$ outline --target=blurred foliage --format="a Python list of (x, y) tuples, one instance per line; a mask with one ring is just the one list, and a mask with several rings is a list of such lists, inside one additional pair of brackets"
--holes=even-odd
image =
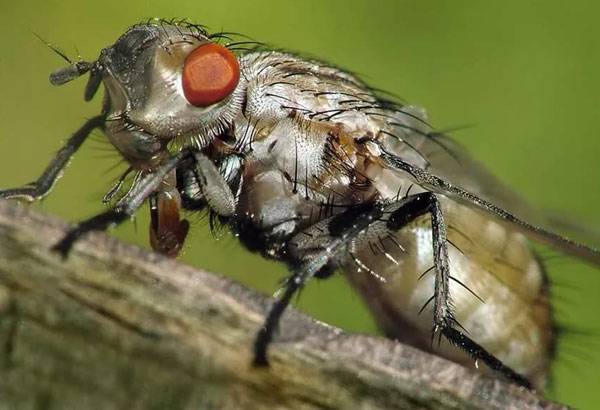
[[(86, 2), (70, 0), (38, 0), (19, 2), (0, 1), (0, 186), (8, 187), (34, 179), (72, 130), (99, 110), (101, 97), (87, 104), (82, 101), (83, 80), (55, 89), (48, 84), (47, 74), (64, 64), (32, 34), (36, 33), (74, 58), (95, 59), (101, 48), (112, 43), (128, 26), (148, 17), (184, 17), (217, 30), (236, 31), (273, 45), (319, 57), (356, 72), (375, 87), (391, 91), (406, 100), (427, 107), (431, 121), (441, 130), (459, 128), (453, 135), (504, 180), (540, 208), (562, 211), (593, 227), (600, 227), (599, 204), (600, 148), (596, 121), (600, 103), (600, 27), (597, 23), (600, 3), (585, 1), (443, 1), (289, 0), (235, 1), (145, 0)], [(600, 272), (563, 257), (553, 257), (547, 261), (555, 289), (558, 321), (579, 332), (565, 334), (555, 369), (555, 383), (550, 396), (580, 408), (594, 408), (600, 397), (599, 354)], [(37, 207), (74, 221), (102, 210), (100, 198), (125, 166), (100, 134), (84, 147), (50, 197)], [(183, 261), (229, 276), (267, 293), (272, 293), (285, 273), (284, 267), (244, 251), (230, 234), (224, 233), (215, 241), (208, 232), (206, 220), (194, 216), (191, 236)], [(354, 331), (375, 332), (374, 326), (357, 295), (338, 276), (328, 281), (313, 281), (303, 293), (297, 306), (323, 321)], [(145, 208), (135, 222), (118, 229), (114, 235), (147, 247), (147, 212)]]

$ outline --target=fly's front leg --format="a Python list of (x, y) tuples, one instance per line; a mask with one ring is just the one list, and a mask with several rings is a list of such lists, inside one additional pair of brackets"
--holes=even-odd
[(433, 317), (432, 342), (436, 334), (442, 335), (452, 344), (464, 350), (475, 360), (480, 360), (492, 369), (502, 374), (510, 380), (531, 389), (529, 381), (504, 364), (461, 331), (457, 329), (461, 325), (456, 321), (451, 307), (449, 289), (450, 274), (447, 243), (446, 228), (440, 203), (435, 194), (428, 192), (424, 192), (405, 198), (405, 204), (394, 211), (390, 216), (387, 223), (388, 229), (395, 231), (400, 229), (420, 216), (429, 213), (431, 217), (431, 225), (434, 267), (435, 274), (433, 302), (434, 302)]
[(58, 152), (39, 178), (34, 182), (22, 187), (4, 190), (0, 190), (0, 199), (22, 199), (31, 202), (41, 199), (49, 193), (74, 154), (80, 147), (94, 129), (103, 126), (105, 119), (103, 115), (92, 118), (85, 122), (84, 125), (71, 136), (66, 143)]
[(122, 199), (118, 201), (114, 208), (95, 216), (81, 222), (72, 230), (58, 243), (52, 249), (66, 257), (74, 244), (80, 237), (91, 231), (98, 231), (105, 230), (112, 225), (117, 225), (130, 218), (149, 196), (153, 194), (158, 188), (167, 175), (175, 169), (179, 163), (189, 153), (186, 151), (181, 151), (169, 158), (156, 168), (153, 172), (146, 175), (134, 186), (128, 192)]
[(227, 217), (234, 215), (236, 207), (236, 199), (227, 182), (221, 174), (219, 170), (210, 159), (200, 152), (195, 152), (194, 156), (196, 163), (194, 170), (194, 174), (199, 186), (200, 193), (212, 211), (220, 216)]

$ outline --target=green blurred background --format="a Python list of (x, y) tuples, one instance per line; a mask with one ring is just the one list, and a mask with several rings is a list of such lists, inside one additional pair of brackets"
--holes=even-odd
[[(86, 118), (98, 113), (101, 98), (85, 104), (82, 99), (84, 80), (58, 88), (48, 85), (48, 73), (64, 64), (31, 33), (36, 33), (76, 58), (78, 51), (84, 59), (95, 59), (102, 47), (110, 44), (130, 25), (148, 17), (184, 17), (217, 30), (236, 31), (276, 46), (311, 54), (357, 72), (372, 85), (393, 92), (409, 101), (427, 108), (433, 124), (441, 130), (469, 125), (454, 135), (497, 174), (538, 207), (563, 211), (593, 227), (600, 227), (599, 203), (600, 151), (598, 117), (600, 106), (600, 3), (589, 1), (371, 1), (359, 0), (329, 1), (198, 1), (107, 0), (92, 2), (64, 0), (0, 1), (0, 186), (6, 187), (30, 181), (37, 176), (66, 137)], [(555, 371), (555, 385), (550, 397), (581, 408), (600, 407), (600, 325), (600, 272), (565, 258), (553, 258), (549, 263), (550, 276), (557, 284), (555, 290), (558, 319), (572, 328), (590, 330), (590, 334), (565, 336)], [(35, 207), (74, 221), (101, 211), (100, 197), (125, 166), (114, 167), (120, 160), (98, 136), (85, 145), (51, 196)], [(283, 267), (242, 250), (231, 235), (224, 234), (217, 241), (209, 235), (206, 221), (196, 218), (183, 260), (193, 265), (227, 275), (271, 295), (285, 271)], [(331, 280), (311, 283), (301, 297), (298, 307), (321, 320), (354, 331), (373, 332), (377, 331), (358, 298), (339, 276)], [(147, 247), (147, 209), (142, 210), (137, 220), (113, 232), (122, 239)]]

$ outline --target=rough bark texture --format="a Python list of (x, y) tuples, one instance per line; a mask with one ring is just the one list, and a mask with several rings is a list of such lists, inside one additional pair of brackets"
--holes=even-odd
[(111, 408), (201, 409), (320, 408), (368, 409), (533, 408), (562, 408), (523, 389), (473, 372), (442, 359), (385, 339), (351, 334), (326, 326), (290, 309), (285, 315), (278, 337), (270, 350), (271, 368), (255, 369), (250, 366), (252, 340), (270, 303), (269, 299), (228, 280), (116, 241), (102, 234), (93, 234), (77, 244), (70, 257), (64, 262), (48, 248), (66, 233), (67, 225), (55, 219), (32, 212), (24, 206), (0, 201), (0, 408)]

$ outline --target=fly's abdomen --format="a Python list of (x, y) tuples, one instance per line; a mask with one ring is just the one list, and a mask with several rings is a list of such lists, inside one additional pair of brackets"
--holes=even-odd
[[(522, 234), (480, 212), (442, 199), (447, 230), (450, 271), (450, 297), (456, 319), (472, 339), (511, 368), (528, 378), (537, 388), (544, 385), (552, 352), (553, 336), (552, 316), (548, 298), (547, 284), (542, 267)], [(343, 268), (350, 281), (363, 295), (376, 320), (387, 335), (469, 366), (475, 365), (466, 353), (443, 340), (439, 346), (437, 340), (431, 346), (434, 282), (431, 227), (429, 217), (425, 216), (398, 232), (390, 232), (383, 228), (367, 230), (352, 246)]]

